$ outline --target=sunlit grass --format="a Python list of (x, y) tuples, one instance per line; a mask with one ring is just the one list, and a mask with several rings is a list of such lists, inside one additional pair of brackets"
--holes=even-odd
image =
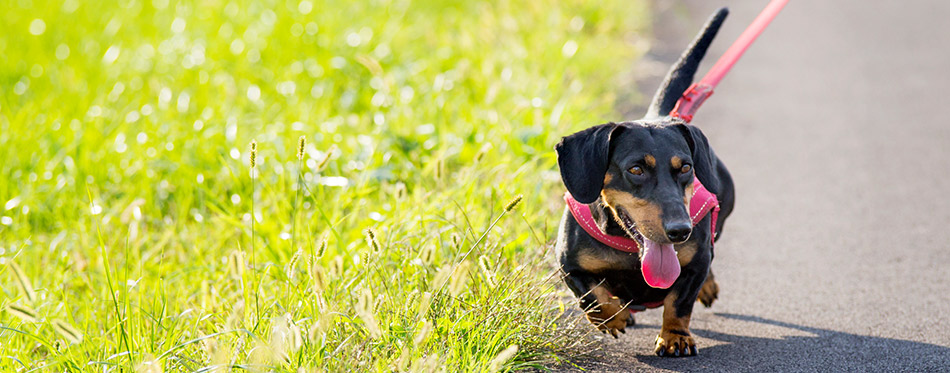
[[(9, 0), (0, 17), (0, 257), (0, 371), (46, 368), (74, 371), (123, 368), (145, 371), (245, 368), (252, 370), (492, 370), (532, 366), (576, 353), (586, 327), (560, 326), (561, 295), (548, 253), (562, 205), (552, 146), (563, 134), (613, 118), (616, 97), (630, 87), (618, 78), (631, 68), (646, 10), (641, 2), (534, 1), (530, 2), (374, 1), (143, 1), (97, 2)], [(258, 145), (253, 169), (249, 153), (252, 140)]]

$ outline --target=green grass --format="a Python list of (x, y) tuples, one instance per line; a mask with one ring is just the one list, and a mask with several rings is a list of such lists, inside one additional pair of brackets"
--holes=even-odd
[[(490, 370), (538, 366), (582, 352), (587, 325), (576, 327), (561, 317), (563, 295), (549, 253), (561, 207), (553, 146), (564, 134), (617, 117), (615, 98), (631, 90), (620, 77), (631, 69), (638, 52), (632, 46), (647, 21), (644, 1), (530, 1), (224, 1), (180, 2), (166, 0), (106, 2), (5, 0), (0, 8), (0, 157), (0, 370), (95, 370), (190, 371), (208, 367), (260, 370)], [(251, 171), (248, 144), (257, 140), (256, 167)], [(296, 157), (299, 136), (308, 139), (302, 159)], [(521, 194), (524, 198), (506, 214), (505, 205)]]

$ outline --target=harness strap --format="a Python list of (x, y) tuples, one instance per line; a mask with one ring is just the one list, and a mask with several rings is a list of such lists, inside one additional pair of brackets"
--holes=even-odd
[[(639, 252), (640, 248), (637, 241), (629, 237), (609, 235), (599, 229), (590, 210), (590, 205), (583, 204), (575, 200), (567, 191), (563, 197), (572, 215), (584, 230), (598, 241), (615, 249), (626, 252), (635, 253)], [(699, 223), (707, 214), (711, 213), (711, 244), (715, 239), (715, 226), (719, 210), (719, 205), (717, 197), (706, 189), (695, 176), (693, 182), (693, 195), (690, 200), (690, 216), (693, 226)]]

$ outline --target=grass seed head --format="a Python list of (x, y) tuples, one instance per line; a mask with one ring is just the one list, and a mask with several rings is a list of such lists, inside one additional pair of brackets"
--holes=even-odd
[(304, 136), (300, 136), (298, 140), (297, 152), (297, 156), (298, 160), (303, 160), (305, 153), (306, 141), (306, 137)]
[(432, 323), (425, 319), (419, 323), (418, 331), (413, 339), (413, 345), (417, 347), (421, 346), (425, 343), (431, 333), (433, 328)]
[(311, 343), (315, 344), (319, 341), (322, 336), (322, 332), (320, 322), (320, 321), (315, 319), (313, 323), (308, 330), (308, 339)]
[(259, 366), (268, 366), (278, 362), (280, 358), (275, 350), (263, 339), (260, 339), (250, 343), (251, 348), (247, 356), (247, 360), (252, 364)]
[(316, 313), (312, 320), (313, 324), (308, 332), (308, 336), (311, 342), (317, 342), (316, 338), (321, 337), (326, 338), (327, 333), (331, 331), (334, 321), (334, 316), (335, 312), (330, 308), (321, 296), (317, 296), (315, 299)]
[(233, 329), (237, 328), (241, 326), (245, 319), (245, 306), (244, 301), (239, 298), (238, 300), (231, 305), (231, 310), (227, 314), (227, 318), (224, 324), (227, 329)]
[(406, 367), (410, 359), (409, 354), (411, 349), (404, 347), (401, 352), (399, 357), (396, 361), (394, 365), (395, 371), (401, 372), (406, 371)]
[(476, 154), (474, 158), (474, 162), (477, 163), (481, 161), (483, 159), (484, 155), (488, 153), (488, 152), (492, 147), (491, 143), (485, 143)]
[(217, 340), (213, 338), (206, 338), (201, 340), (200, 345), (203, 358), (207, 361), (212, 361), (216, 353), (219, 349)]
[(23, 321), (29, 323), (33, 323), (37, 322), (37, 313), (31, 308), (26, 306), (14, 304), (9, 304), (6, 308), (7, 312), (17, 317)]
[(329, 236), (328, 235), (324, 235), (316, 254), (316, 258), (318, 258), (322, 257), (325, 253), (328, 247)]
[(297, 264), (300, 258), (303, 253), (299, 248), (292, 257), (286, 268), (286, 275), (288, 279), (293, 279)]
[(453, 232), (450, 237), (452, 242), (452, 245), (454, 249), (459, 250), (461, 246), (462, 242), (462, 240), (461, 236), (457, 233)]
[(37, 296), (35, 291), (29, 278), (25, 274), (20, 266), (15, 262), (11, 262), (10, 267), (16, 279), (17, 286), (19, 287), (21, 291), (26, 297), (31, 304), (36, 302)]
[(485, 256), (483, 255), (479, 257), (478, 262), (479, 267), (484, 275), (490, 287), (495, 287), (494, 274), (491, 269), (491, 265), (490, 260)]
[(313, 290), (315, 294), (320, 294), (326, 287), (326, 280), (323, 269), (319, 263), (312, 263), (310, 267), (309, 274), (310, 274), (312, 290)]
[(370, 227), (363, 231), (366, 237), (366, 240), (372, 249), (373, 253), (378, 253), (381, 249), (380, 243), (379, 243), (375, 233)]
[(223, 347), (223, 343), (219, 342), (216, 338), (207, 338), (202, 341), (202, 348), (205, 355), (205, 360), (212, 365), (212, 369), (208, 372), (213, 373), (224, 373), (230, 371), (224, 367), (228, 367), (228, 362), (230, 358), (228, 349)]
[(332, 155), (336, 150), (337, 149), (336, 145), (332, 145), (327, 151), (324, 156), (322, 160), (319, 162), (316, 168), (316, 172), (319, 172), (323, 170), (327, 165)]
[(397, 182), (394, 187), (394, 192), (393, 190), (394, 198), (394, 199), (398, 201), (403, 199), (407, 197), (408, 194), (407, 189), (405, 183), (401, 182)]
[(54, 330), (72, 344), (77, 344), (81, 342), (83, 337), (82, 333), (75, 328), (71, 325), (61, 320), (54, 320), (52, 323)]
[(457, 296), (463, 292), (466, 287), (469, 277), (468, 275), (471, 265), (470, 261), (464, 261), (459, 264), (455, 271), (454, 275), (451, 276), (449, 286), (449, 291), (453, 296)]
[(419, 257), (423, 264), (427, 265), (431, 265), (433, 263), (435, 255), (435, 245), (424, 245), (420, 253)]
[(299, 351), (303, 346), (303, 332), (300, 331), (300, 327), (294, 323), (290, 323), (290, 349), (295, 352)]
[(245, 256), (243, 252), (237, 250), (233, 250), (229, 256), (228, 263), (229, 267), (229, 271), (233, 279), (240, 282), (244, 279), (245, 269)]
[(291, 354), (296, 353), (303, 344), (301, 333), (289, 314), (286, 314), (273, 319), (269, 344), (274, 359), (289, 362)]
[(443, 158), (440, 157), (437, 161), (435, 169), (435, 178), (439, 180), (443, 179), (444, 173), (445, 163)]
[(252, 140), (250, 144), (250, 153), (249, 158), (250, 164), (250, 168), (253, 169), (256, 167), (257, 155), (257, 145), (256, 140)]
[(369, 335), (374, 338), (379, 338), (381, 335), (379, 324), (375, 316), (375, 303), (372, 292), (367, 288), (363, 288), (358, 297), (358, 300), (355, 308), (356, 314), (363, 322)]
[(331, 278), (338, 278), (344, 275), (345, 270), (345, 266), (343, 257), (339, 255), (336, 255), (331, 263), (330, 272)]
[(438, 289), (442, 288), (451, 275), (452, 273), (452, 265), (448, 264), (441, 267), (436, 273), (433, 279), (431, 284), (433, 289)]
[(432, 293), (428, 292), (424, 292), (420, 298), (419, 304), (417, 308), (418, 317), (424, 319), (425, 319), (428, 313), (432, 300)]
[(518, 350), (518, 345), (511, 345), (497, 354), (492, 360), (489, 364), (489, 372), (497, 372), (502, 370), (507, 362), (517, 354)]
[(356, 308), (358, 312), (373, 312), (374, 297), (371, 290), (366, 288), (363, 288), (358, 295), (357, 301)]
[(522, 201), (523, 197), (523, 196), (519, 194), (506, 205), (504, 210), (507, 213), (511, 211)]
[(481, 270), (488, 272), (491, 272), (491, 263), (490, 259), (486, 256), (484, 255), (480, 255), (478, 261), (479, 266)]

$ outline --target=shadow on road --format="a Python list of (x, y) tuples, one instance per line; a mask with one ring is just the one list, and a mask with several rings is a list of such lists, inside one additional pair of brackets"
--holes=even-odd
[(950, 348), (931, 344), (904, 340), (859, 335), (792, 324), (760, 317), (716, 312), (717, 316), (735, 320), (794, 329), (811, 334), (813, 336), (789, 336), (781, 338), (765, 338), (729, 334), (711, 330), (693, 329), (693, 333), (702, 337), (716, 340), (725, 343), (702, 349), (697, 358), (673, 359), (641, 355), (636, 357), (640, 362), (654, 368), (678, 371), (710, 370), (721, 371), (927, 371), (939, 371), (947, 368), (946, 361), (950, 354)]

